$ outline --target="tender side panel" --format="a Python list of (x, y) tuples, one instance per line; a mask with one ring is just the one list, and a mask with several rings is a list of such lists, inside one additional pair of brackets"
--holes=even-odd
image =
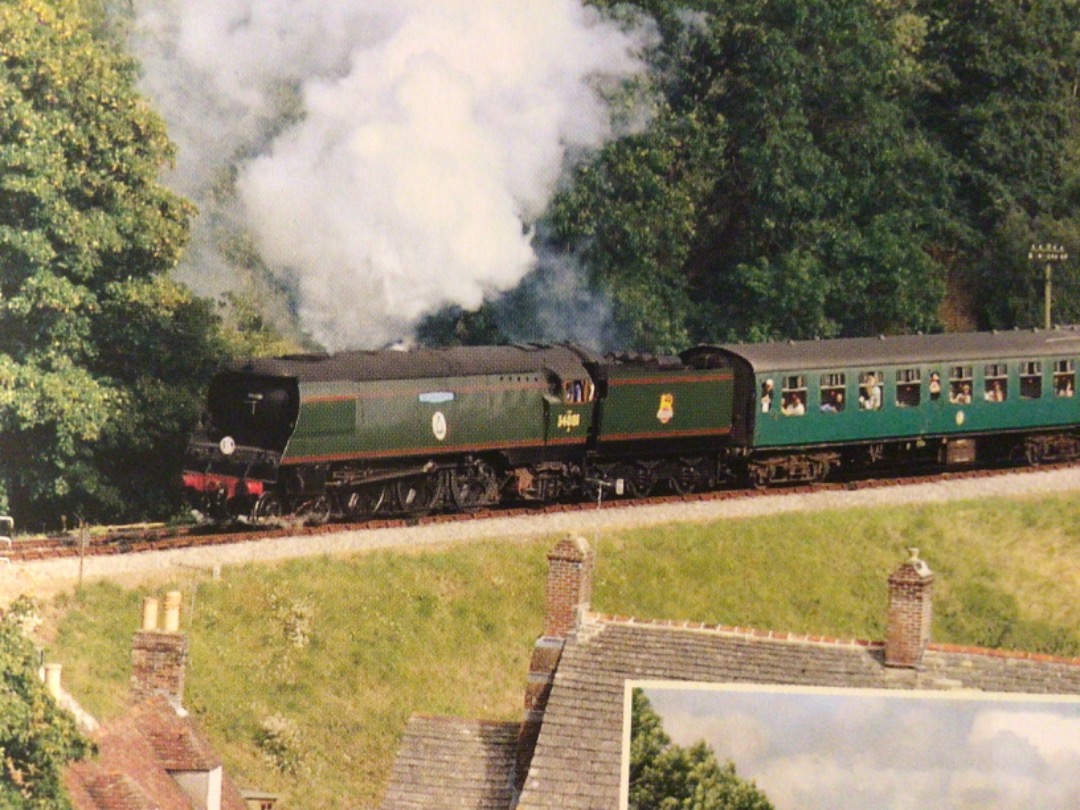
[[(521, 374), (355, 383), (314, 383), (302, 386), (303, 399), (297, 428), (287, 448), (285, 462), (290, 464), (428, 456), (545, 447), (548, 443), (584, 443), (590, 423), (584, 414), (580, 420), (559, 420), (551, 415), (553, 385), (542, 372)], [(554, 436), (551, 425), (561, 425)]]
[(685, 368), (667, 369), (627, 366), (615, 366), (608, 369), (606, 395), (603, 400), (597, 434), (598, 445), (601, 452), (614, 445), (647, 441), (658, 447), (668, 445), (675, 447), (698, 441), (727, 436), (732, 431), (733, 375), (730, 368), (700, 369)]

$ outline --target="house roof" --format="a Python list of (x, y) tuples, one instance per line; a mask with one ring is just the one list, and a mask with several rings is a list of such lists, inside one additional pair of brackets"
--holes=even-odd
[(964, 688), (1004, 692), (1080, 694), (1080, 660), (932, 645), (924, 655), (922, 670), (889, 668), (884, 665), (884, 644), (712, 626), (687, 622), (649, 622), (588, 614), (575, 635), (568, 639), (557, 669), (536, 747), (518, 806), (519, 810), (542, 808), (609, 810), (618, 806), (622, 747), (624, 695), (626, 680), (662, 680), (872, 688), (941, 689)]
[(419, 810), (423, 808), (461, 808), (465, 810), (508, 810), (513, 794), (513, 776), (519, 727), (518, 723), (492, 722), (423, 716), (415, 716), (409, 720), (402, 746), (394, 765), (390, 786), (382, 805), (383, 810)]
[[(209, 771), (221, 766), (220, 761), (187, 715), (178, 713), (165, 696), (155, 695), (134, 705), (124, 716), (100, 728), (93, 737), (98, 749), (98, 756), (70, 765), (65, 774), (65, 782), (76, 810), (190, 810), (195, 806), (173, 778), (169, 772)], [(226, 774), (222, 776), (222, 810), (245, 810), (246, 806), (238, 790)]]

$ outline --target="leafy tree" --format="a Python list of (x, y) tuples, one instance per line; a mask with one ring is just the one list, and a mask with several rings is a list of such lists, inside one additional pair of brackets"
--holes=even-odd
[(68, 810), (71, 805), (62, 784), (62, 772), (66, 762), (86, 756), (91, 750), (90, 743), (80, 735), (70, 715), (59, 710), (38, 677), (35, 648), (23, 635), (19, 626), (29, 604), (20, 600), (0, 616), (0, 758), (4, 772), (0, 778), (0, 805), (11, 810)]
[[(1042, 0), (1032, 3), (985, 2), (956, 4), (945, 0), (920, 0), (912, 5), (926, 21), (924, 85), (916, 106), (920, 127), (949, 155), (956, 192), (949, 214), (950, 237), (941, 244), (941, 254), (950, 256), (950, 293), (969, 300), (970, 320), (986, 328), (1041, 325), (1042, 275), (1026, 259), (1031, 242), (1062, 241), (1075, 247), (1080, 214), (1080, 150), (1078, 82), (1080, 78), (1080, 6), (1070, 0)], [(1080, 283), (1067, 283), (1068, 275), (1062, 273), (1056, 313), (1072, 321), (1080, 316)]]
[(733, 763), (718, 764), (713, 751), (702, 741), (687, 749), (673, 744), (663, 729), (662, 722), (641, 689), (633, 689), (632, 700), (629, 801), (629, 810), (772, 810), (773, 806), (755, 785), (737, 776)]
[(21, 523), (59, 523), (60, 513), (113, 518), (138, 514), (160, 499), (174, 467), (169, 455), (195, 416), (194, 393), (223, 351), (212, 310), (163, 276), (175, 263), (187, 237), (191, 208), (156, 182), (156, 174), (173, 157), (163, 124), (134, 90), (136, 66), (93, 35), (74, 0), (27, 0), (0, 5), (0, 509), (16, 511)]

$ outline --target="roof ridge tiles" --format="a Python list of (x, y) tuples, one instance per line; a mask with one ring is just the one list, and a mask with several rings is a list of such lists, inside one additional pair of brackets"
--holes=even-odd
[[(590, 611), (586, 618), (592, 623), (600, 625), (626, 625), (647, 628), (684, 630), (752, 639), (765, 639), (785, 642), (806, 643), (838, 647), (858, 647), (870, 649), (884, 649), (885, 641), (856, 638), (839, 638), (809, 633), (800, 633), (695, 621), (668, 619), (651, 619)], [(1058, 656), (1050, 654), (962, 645), (935, 642), (928, 645), (928, 650), (942, 653), (977, 655), (998, 658), (1080, 666), (1080, 657)], [(591, 639), (596, 634), (596, 630), (587, 637)]]
[(590, 612), (587, 617), (590, 622), (602, 625), (626, 625), (647, 628), (684, 630), (752, 639), (765, 639), (786, 642), (819, 644), (827, 646), (856, 647), (875, 649), (884, 647), (885, 642), (856, 638), (837, 638), (823, 635), (719, 624), (696, 621), (669, 619), (649, 619), (638, 617)]
[(1009, 650), (941, 643), (930, 643), (927, 649), (931, 651), (952, 654), (966, 654), (1008, 659), (1034, 661), (1042, 663), (1053, 663), (1074, 666), (1080, 666), (1080, 656), (1076, 657), (1058, 656), (1048, 654), (1015, 650)]

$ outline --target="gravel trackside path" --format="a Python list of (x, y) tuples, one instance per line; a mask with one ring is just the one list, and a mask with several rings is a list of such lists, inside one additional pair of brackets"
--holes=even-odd
[[(987, 477), (852, 490), (840, 490), (779, 496), (655, 504), (623, 508), (481, 519), (423, 525), (276, 538), (230, 544), (119, 555), (88, 556), (83, 562), (83, 581), (110, 579), (128, 585), (164, 579), (186, 571), (318, 555), (347, 555), (387, 548), (415, 549), (496, 538), (520, 540), (573, 533), (589, 534), (604, 530), (645, 527), (675, 522), (704, 522), (808, 510), (834, 510), (861, 507), (926, 503), (993, 497), (1018, 497), (1080, 490), (1080, 468), (1029, 471)], [(76, 557), (29, 562), (0, 562), (0, 602), (5, 604), (21, 594), (47, 598), (78, 584), (80, 562)]]

